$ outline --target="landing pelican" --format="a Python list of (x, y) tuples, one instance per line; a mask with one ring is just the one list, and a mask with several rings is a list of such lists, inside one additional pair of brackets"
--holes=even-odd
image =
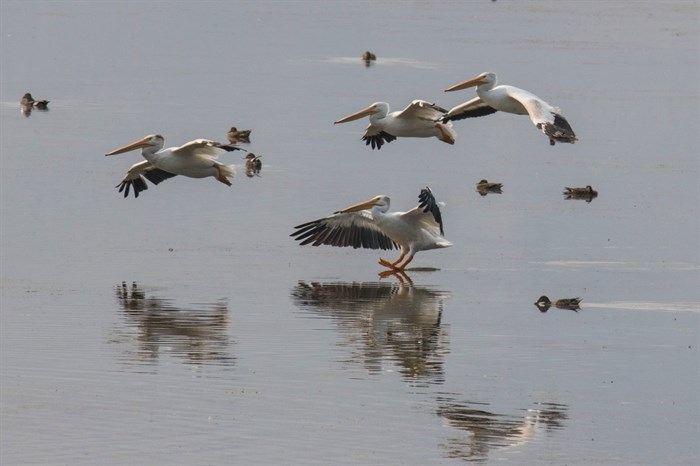
[(427, 250), (452, 246), (444, 237), (443, 223), (439, 206), (430, 190), (427, 186), (419, 194), (419, 205), (407, 212), (389, 212), (391, 198), (381, 195), (338, 211), (330, 216), (296, 226), (296, 231), (290, 234), (303, 245), (310, 244), (314, 246), (327, 245), (331, 246), (390, 250), (395, 248), (400, 250), (400, 256), (393, 263), (381, 258), (379, 264), (394, 271), (402, 271), (410, 263), (417, 252)]
[(389, 143), (399, 137), (435, 137), (449, 144), (454, 144), (456, 136), (451, 123), (446, 123), (441, 120), (448, 111), (432, 103), (422, 100), (415, 100), (402, 111), (390, 112), (389, 104), (382, 102), (375, 102), (366, 108), (346, 116), (334, 122), (336, 124), (355, 120), (369, 115), (370, 123), (366, 130), (362, 140), (366, 141), (366, 145), (371, 145), (372, 149), (380, 149), (385, 142)]
[(156, 185), (165, 180), (180, 175), (195, 178), (215, 177), (218, 181), (231, 187), (231, 183), (227, 177), (235, 175), (235, 169), (233, 165), (226, 165), (216, 160), (218, 156), (226, 152), (241, 149), (232, 145), (226, 145), (213, 141), (202, 139), (193, 140), (179, 147), (172, 147), (163, 149), (164, 141), (163, 135), (150, 135), (106, 154), (108, 156), (122, 153), (141, 148), (141, 154), (146, 160), (132, 165), (123, 180), (117, 186), (120, 192), (124, 191), (124, 197), (128, 197), (130, 189), (133, 185), (135, 198), (142, 191), (148, 189), (145, 178)]
[(549, 138), (550, 146), (558, 142), (574, 143), (577, 139), (573, 130), (558, 108), (552, 106), (532, 93), (519, 88), (507, 85), (496, 85), (497, 81), (496, 73), (486, 72), (475, 77), (447, 88), (445, 92), (454, 91), (476, 86), (477, 97), (451, 109), (443, 118), (444, 122), (488, 115), (500, 111), (522, 115), (528, 115), (535, 126), (543, 131)]

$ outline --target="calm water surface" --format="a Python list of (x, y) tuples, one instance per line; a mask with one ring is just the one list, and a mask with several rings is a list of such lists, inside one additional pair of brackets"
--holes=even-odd
[[(0, 190), (1, 196), (0, 463), (9, 465), (70, 464), (336, 464), (691, 465), (700, 461), (699, 87), (699, 2), (351, 2), (49, 2), (4, 0), (0, 5)], [(523, 86), (562, 108), (581, 141), (552, 147), (525, 117), (501, 114), (454, 124), (459, 138), (453, 147), (435, 140), (399, 139), (374, 152), (360, 140), (366, 121), (333, 126), (335, 119), (382, 99), (398, 110), (417, 97), (450, 107), (472, 98), (473, 90), (444, 94), (444, 88), (486, 70), (496, 71), (503, 83)], [(426, 184), (447, 204), (442, 214), (453, 248), (419, 254), (405, 276), (377, 278), (379, 252), (300, 247), (288, 236), (293, 226), (378, 194), (391, 195), (394, 209), (409, 210)], [(114, 188), (139, 153), (104, 158), (105, 153), (149, 133), (163, 133), (169, 146), (200, 137), (223, 140), (230, 126), (253, 129), (248, 150), (264, 157), (260, 176), (246, 177), (241, 168), (230, 188), (211, 180), (173, 179), (126, 200)], [(583, 298), (581, 312), (554, 309), (542, 314), (532, 303), (541, 295)], [(25, 92), (51, 100), (50, 111), (21, 114), (17, 101)], [(563, 187), (591, 184), (600, 194), (590, 202), (564, 199)], [(503, 194), (478, 195), (474, 183), (483, 178), (504, 183)], [(379, 56), (368, 68), (358, 57), (367, 48)], [(224, 157), (242, 167), (241, 153)]]

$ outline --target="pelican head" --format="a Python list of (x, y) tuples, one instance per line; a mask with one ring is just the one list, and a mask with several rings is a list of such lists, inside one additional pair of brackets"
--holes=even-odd
[(114, 155), (119, 154), (141, 148), (152, 148), (156, 151), (163, 147), (164, 141), (164, 137), (158, 134), (150, 135), (119, 148), (106, 154), (106, 156)]
[(380, 211), (385, 212), (389, 210), (390, 204), (390, 197), (383, 195), (379, 195), (370, 199), (353, 205), (336, 212), (334, 213), (345, 213), (356, 212), (364, 210), (372, 209), (378, 207)]
[(380, 102), (376, 102), (363, 109), (346, 116), (334, 122), (334, 124), (342, 123), (359, 119), (366, 116), (371, 116), (379, 114), (380, 116), (384, 116), (388, 113), (389, 107), (388, 103)]
[(493, 86), (496, 82), (496, 74), (492, 72), (484, 72), (474, 77), (445, 89), (445, 92), (455, 91), (464, 89), (475, 86), (484, 85), (488, 85)]

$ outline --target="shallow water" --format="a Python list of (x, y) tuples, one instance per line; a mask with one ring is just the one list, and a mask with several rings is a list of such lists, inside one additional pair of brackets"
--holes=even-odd
[[(699, 131), (698, 2), (449, 2), (443, 3), (269, 2), (1, 2), (0, 150), (2, 309), (0, 313), (0, 464), (610, 464), (696, 464), (700, 458)], [(336, 119), (380, 99), (398, 109), (419, 97), (449, 108), (471, 98), (473, 90), (444, 94), (444, 88), (485, 70), (498, 71), (501, 82), (526, 88), (561, 107), (581, 140), (552, 147), (526, 117), (499, 114), (454, 124), (459, 137), (454, 147), (430, 139), (400, 139), (373, 152), (360, 140), (366, 121), (333, 126)], [(293, 226), (378, 194), (391, 195), (394, 209), (409, 210), (427, 184), (444, 203), (445, 234), (454, 247), (419, 254), (406, 274), (379, 280), (378, 251), (300, 247), (288, 236)], [(246, 177), (239, 152), (225, 157), (240, 168), (231, 188), (214, 181), (174, 178), (126, 200), (113, 187), (140, 157), (136, 152), (107, 158), (103, 154), (148, 133), (161, 133), (172, 146), (200, 137), (222, 140), (230, 126), (253, 129), (247, 149), (264, 158), (260, 176)], [(584, 298), (580, 312), (554, 309), (542, 314), (532, 303), (541, 295)], [(21, 114), (17, 100), (26, 92), (51, 100), (49, 111)], [(600, 194), (590, 202), (564, 199), (564, 187), (591, 184)], [(503, 194), (478, 195), (474, 183), (483, 178), (504, 183)], [(367, 48), (379, 56), (369, 68), (358, 57)]]

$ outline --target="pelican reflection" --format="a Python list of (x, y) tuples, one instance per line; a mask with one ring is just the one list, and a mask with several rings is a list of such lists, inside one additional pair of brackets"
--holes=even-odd
[(481, 462), (486, 461), (490, 452), (510, 448), (515, 448), (536, 441), (543, 436), (550, 435), (555, 431), (562, 429), (568, 417), (568, 405), (554, 403), (536, 403), (530, 408), (521, 410), (521, 414), (514, 415), (500, 414), (489, 411), (486, 403), (463, 402), (455, 399), (450, 395), (437, 397), (437, 414), (448, 426), (462, 431), (468, 435), (449, 438), (443, 446), (448, 457), (461, 459), (471, 462)]
[(395, 365), (406, 381), (421, 384), (444, 383), (444, 357), (448, 352), (448, 332), (441, 324), (443, 301), (449, 297), (449, 293), (425, 287), (414, 286), (406, 276), (401, 273), (397, 283), (367, 282), (330, 282), (326, 283), (301, 281), (290, 291), (295, 305), (316, 317), (327, 318), (334, 322), (343, 338), (339, 345), (350, 348), (352, 355), (345, 362), (351, 366), (360, 361), (364, 369), (371, 374), (379, 374), (388, 369), (386, 365)]
[(181, 359), (190, 364), (211, 364), (232, 365), (234, 360), (230, 353), (228, 305), (221, 301), (205, 304), (198, 304), (197, 307), (188, 308), (176, 306), (171, 299), (150, 296), (144, 288), (134, 282), (129, 286), (124, 282), (114, 288), (125, 322), (113, 341), (135, 343), (137, 349), (130, 349), (126, 351), (128, 362), (137, 364), (154, 363), (166, 355)]

